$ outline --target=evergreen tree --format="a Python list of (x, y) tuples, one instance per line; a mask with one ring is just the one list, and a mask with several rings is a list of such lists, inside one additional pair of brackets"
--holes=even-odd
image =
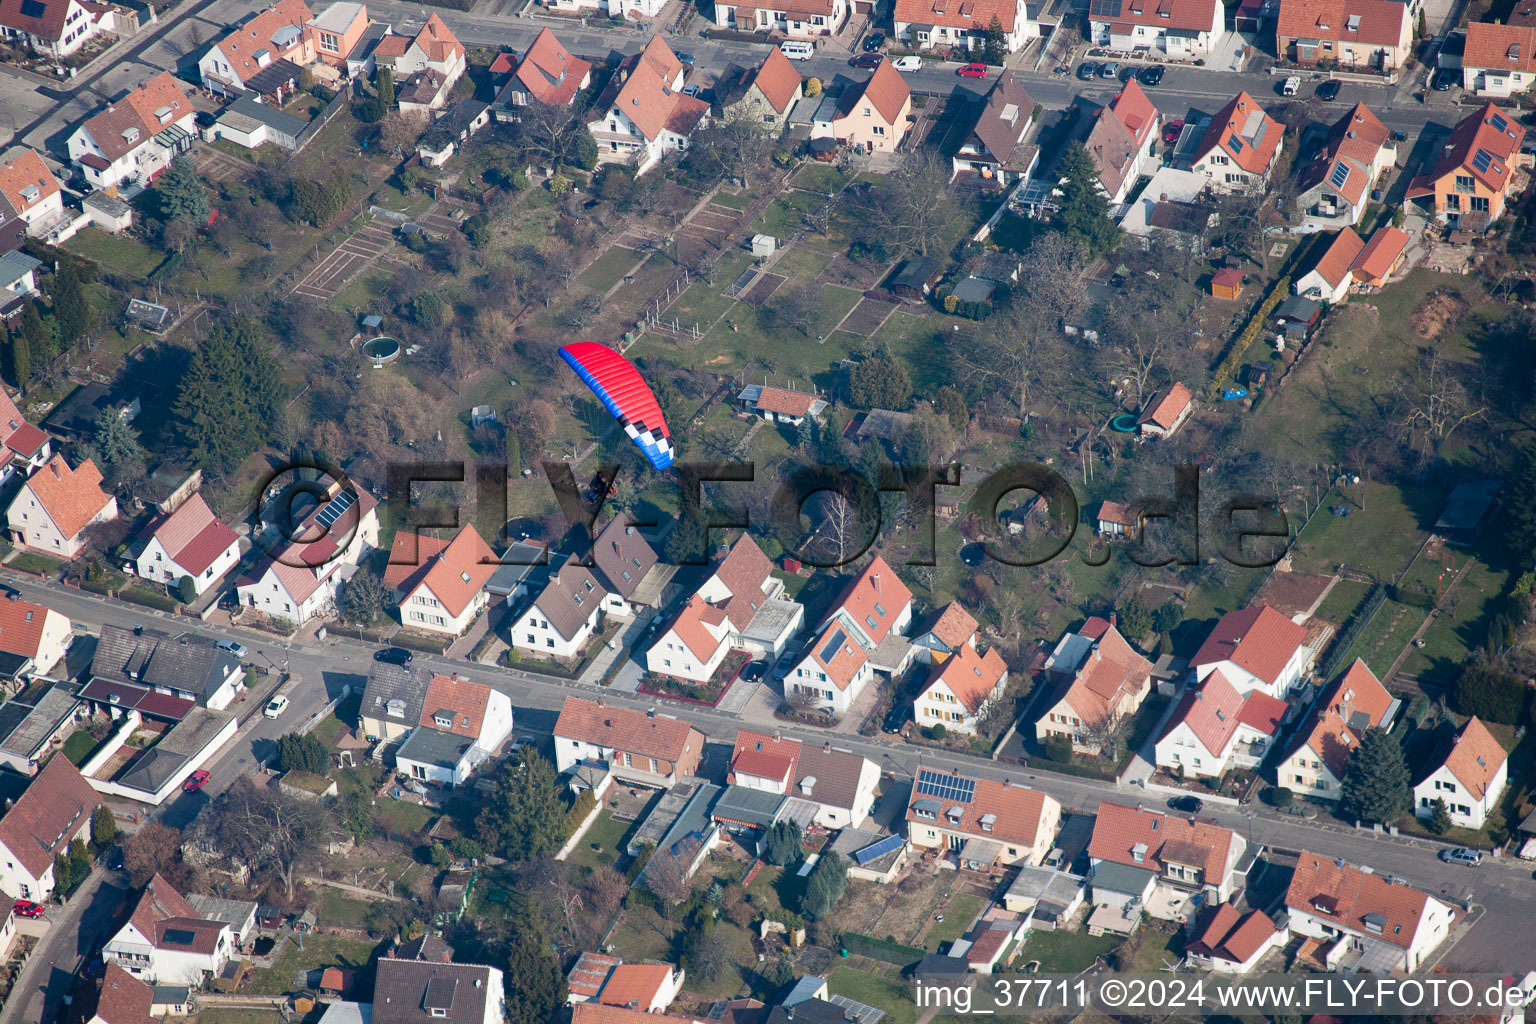
[(142, 477), (146, 469), (145, 452), (139, 441), (137, 432), (117, 410), (106, 409), (98, 415), (91, 440), (82, 446), (81, 454), (92, 459), (109, 483), (116, 486)]
[(1153, 625), (1153, 615), (1139, 595), (1133, 595), (1116, 609), (1119, 630), (1126, 639), (1138, 640), (1151, 630)]
[(809, 454), (814, 444), (814, 437), (811, 417), (802, 418), (796, 429), (796, 446), (803, 454)]
[(1391, 824), (1410, 811), (1412, 803), (1411, 780), (1399, 743), (1383, 730), (1371, 729), (1365, 733), (1360, 744), (1350, 756), (1341, 791), (1340, 810), (1346, 819), (1375, 824)]
[(476, 821), (476, 837), (486, 850), (512, 861), (524, 861), (555, 853), (564, 842), (566, 806), (560, 795), (553, 766), (541, 756), (531, 753), (506, 762), (497, 778), (491, 797)]
[(119, 835), (119, 829), (114, 814), (110, 808), (104, 805), (96, 809), (93, 815), (91, 829), (92, 842), (98, 850), (104, 849), (115, 843)]
[(543, 1024), (556, 1018), (565, 1001), (567, 992), (565, 979), (538, 917), (532, 915), (510, 931), (504, 976), (505, 1018), (512, 1024)]
[(994, 13), (983, 36), (982, 49), (982, 59), (986, 64), (1000, 66), (1004, 64), (1008, 55), (1007, 36), (998, 16)]
[(161, 215), (167, 222), (185, 220), (200, 225), (207, 224), (209, 208), (207, 193), (197, 176), (195, 163), (191, 157), (183, 155), (174, 159), (156, 181), (155, 192)]
[(189, 451), (196, 464), (217, 476), (229, 472), (262, 444), (278, 426), (287, 392), (258, 322), (246, 315), (219, 324), (195, 352), (181, 380), (173, 411), (180, 420)]
[(1536, 560), (1536, 441), (1526, 441), (1516, 449), (1512, 470), (1504, 479), (1501, 503), (1510, 522), (1509, 541), (1520, 564), (1528, 565)]
[(767, 833), (766, 842), (765, 858), (770, 865), (785, 866), (793, 863), (800, 858), (802, 838), (800, 829), (797, 823), (788, 819), (775, 822)]
[(191, 575), (183, 575), (175, 583), (175, 595), (181, 603), (189, 605), (195, 603), (197, 596), (196, 583)]
[(22, 315), (17, 332), (25, 343), (27, 378), (31, 379), (33, 368), (45, 364), (55, 353), (54, 341), (52, 333), (44, 322), (36, 302), (28, 299), (23, 305)]
[(700, 512), (687, 510), (676, 522), (665, 543), (665, 556), (667, 561), (675, 565), (694, 564), (707, 557), (707, 534)]
[(1119, 229), (1109, 217), (1108, 198), (1100, 191), (1099, 179), (1090, 154), (1081, 142), (1075, 141), (1066, 146), (1055, 173), (1061, 195), (1056, 199), (1059, 209), (1052, 219), (1052, 226), (1061, 231), (1073, 242), (1085, 262), (1110, 250), (1118, 239)]
[(380, 103), (386, 113), (394, 107), (396, 98), (392, 69), (384, 67), (380, 67), (377, 72), (377, 83)]
[(862, 408), (879, 408), (899, 411), (905, 408), (910, 400), (912, 389), (910, 377), (905, 368), (883, 353), (866, 359), (853, 368), (849, 378), (849, 397), (852, 404)]
[(7, 353), (7, 374), (17, 387), (24, 390), (31, 377), (31, 357), (28, 339), (18, 330), (9, 334)]
[(1445, 800), (1437, 798), (1432, 805), (1432, 815), (1426, 826), (1435, 834), (1444, 834), (1454, 825)]
[(801, 909), (805, 916), (815, 919), (824, 918), (834, 907), (845, 891), (847, 882), (846, 860), (843, 856), (828, 852), (819, 859), (809, 878), (802, 898)]
[(291, 733), (280, 737), (278, 742), (277, 763), (280, 771), (303, 771), (322, 776), (328, 775), (330, 766), (327, 748), (315, 736), (307, 734)]
[(67, 348), (95, 329), (97, 322), (96, 312), (92, 307), (84, 291), (80, 277), (72, 263), (61, 263), (54, 282), (52, 315), (57, 339), (61, 348)]

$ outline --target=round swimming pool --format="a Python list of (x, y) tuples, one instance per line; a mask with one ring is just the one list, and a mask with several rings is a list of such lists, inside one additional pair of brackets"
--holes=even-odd
[(381, 336), (369, 340), (361, 346), (362, 355), (380, 365), (391, 362), (399, 357), (402, 349), (397, 339), (385, 336)]
[(1124, 433), (1135, 433), (1138, 416), (1129, 413), (1116, 416), (1110, 421), (1109, 426), (1111, 430)]

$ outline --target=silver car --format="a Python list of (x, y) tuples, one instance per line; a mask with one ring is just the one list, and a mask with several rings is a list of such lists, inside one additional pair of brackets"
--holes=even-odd
[(1456, 848), (1440, 851), (1439, 858), (1446, 862), (1468, 866), (1479, 866), (1484, 855), (1479, 851), (1467, 848)]

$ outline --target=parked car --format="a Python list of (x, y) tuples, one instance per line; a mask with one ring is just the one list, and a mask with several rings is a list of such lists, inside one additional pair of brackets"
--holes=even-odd
[[(920, 70), (923, 62), (921, 57), (914, 55), (905, 55), (897, 58), (893, 63), (894, 68), (900, 72), (914, 72)], [(984, 68), (982, 73), (985, 74)]]
[(882, 727), (884, 732), (891, 734), (899, 734), (906, 723), (912, 718), (913, 708), (911, 704), (906, 702), (901, 702), (894, 705), (886, 717)]
[(1147, 86), (1156, 86), (1160, 84), (1165, 74), (1165, 68), (1161, 65), (1154, 64), (1143, 67), (1136, 77), (1141, 84)]
[(388, 647), (375, 652), (374, 657), (375, 661), (406, 666), (410, 665), (413, 659), (413, 653), (406, 649), (395, 647)]
[(211, 773), (205, 769), (198, 769), (191, 774), (185, 781), (182, 788), (184, 792), (194, 792), (203, 788), (211, 778)]
[(106, 857), (106, 866), (111, 870), (122, 870), (125, 866), (125, 856), (121, 845), (110, 848)]
[(863, 52), (868, 53), (872, 53), (877, 51), (885, 44), (885, 35), (881, 32), (877, 31), (871, 33), (863, 39), (862, 48)]
[(1340, 90), (1340, 84), (1337, 80), (1329, 79), (1321, 83), (1316, 90), (1316, 94), (1317, 98), (1325, 102), (1330, 102), (1337, 98)]
[(1301, 86), (1301, 80), (1299, 76), (1288, 76), (1281, 85), (1281, 94), (1288, 97), (1297, 95)]
[(1483, 857), (1482, 852), (1468, 848), (1455, 848), (1440, 851), (1439, 858), (1444, 862), (1469, 866), (1478, 866), (1481, 862)]
[(1118, 74), (1119, 80), (1123, 83), (1130, 81), (1132, 78), (1137, 77), (1138, 71), (1137, 66), (1130, 64), (1124, 64), (1121, 68)]
[(1099, 75), (1100, 79), (1112, 80), (1118, 77), (1121, 65), (1117, 62), (1109, 61), (1100, 66)]
[(691, 53), (678, 51), (674, 53), (679, 62), (687, 66), (692, 67), (695, 63), (696, 57)]
[(849, 63), (853, 68), (870, 69), (878, 67), (885, 59), (883, 55), (877, 52), (866, 52), (857, 55), (850, 59)]
[(972, 62), (961, 66), (957, 70), (957, 74), (962, 77), (973, 78), (984, 78), (987, 74), (987, 64), (979, 62)]
[(1431, 80), (1431, 88), (1435, 91), (1447, 91), (1460, 82), (1460, 77), (1455, 69), (1441, 68), (1436, 71)]
[(692, 97), (697, 97), (703, 92), (703, 88), (696, 82), (691, 82), (686, 85), (682, 91), (684, 95)]
[(766, 661), (759, 660), (749, 662), (740, 670), (739, 677), (743, 680), (749, 682), (761, 682), (765, 677), (768, 670), (768, 665)]
[(41, 918), (46, 912), (46, 908), (42, 905), (26, 899), (17, 899), (14, 904), (14, 912), (19, 916), (27, 918)]
[(1086, 61), (1077, 68), (1076, 76), (1079, 80), (1088, 81), (1093, 80), (1099, 74), (1099, 64), (1094, 61)]
[(1177, 142), (1185, 126), (1185, 121), (1182, 119), (1176, 119), (1165, 123), (1163, 131), (1163, 140), (1165, 143), (1172, 144)]
[(263, 710), (264, 717), (271, 719), (277, 719), (288, 708), (290, 701), (286, 696), (279, 695), (274, 697), (266, 706)]
[(232, 640), (225, 639), (221, 639), (216, 642), (216, 647), (221, 650), (225, 651), (238, 659), (242, 659), (246, 658), (248, 654), (248, 650), (244, 645)]
[(1191, 814), (1199, 814), (1203, 809), (1203, 801), (1193, 796), (1177, 796), (1169, 799), (1166, 804), (1170, 809)]

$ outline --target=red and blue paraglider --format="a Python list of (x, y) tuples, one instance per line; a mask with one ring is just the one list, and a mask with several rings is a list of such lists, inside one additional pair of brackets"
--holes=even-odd
[(560, 355), (602, 402), (644, 454), (654, 469), (665, 470), (673, 464), (674, 456), (670, 433), (654, 394), (634, 366), (620, 354), (605, 346), (594, 342), (580, 342), (560, 348)]

